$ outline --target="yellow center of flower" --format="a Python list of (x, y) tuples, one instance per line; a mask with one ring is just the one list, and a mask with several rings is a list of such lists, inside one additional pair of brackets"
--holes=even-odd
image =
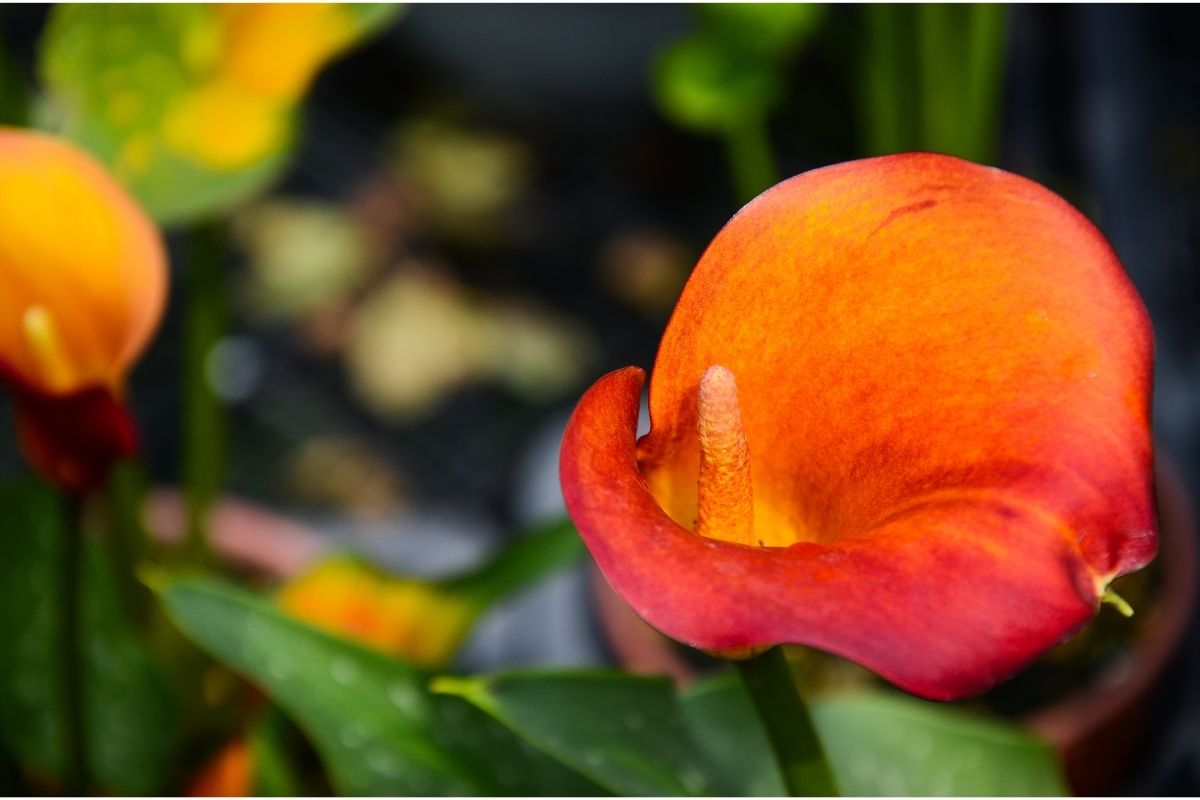
[(735, 377), (729, 369), (719, 364), (705, 369), (698, 386), (697, 429), (700, 454), (696, 496), (694, 532), (705, 537), (756, 547), (786, 547), (801, 539), (795, 526), (779, 515), (778, 509), (761, 496), (755, 502), (749, 446), (741, 413)]
[(52, 314), (44, 306), (34, 305), (27, 309), (22, 318), (22, 329), (27, 347), (32, 355), (39, 373), (37, 377), (41, 386), (53, 393), (66, 391), (72, 388), (77, 381), (77, 377), (71, 361), (65, 350)]

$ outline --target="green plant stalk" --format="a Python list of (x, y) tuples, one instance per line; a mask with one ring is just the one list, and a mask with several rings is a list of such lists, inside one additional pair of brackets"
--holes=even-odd
[(188, 279), (184, 337), (183, 460), (182, 470), (186, 507), (186, 530), (182, 557), (190, 566), (204, 566), (210, 558), (209, 517), (220, 490), (223, 474), (226, 421), (223, 404), (215, 392), (208, 374), (208, 365), (213, 350), (225, 332), (226, 314), (222, 268), (223, 238), (218, 222), (198, 225), (193, 232), (193, 247), (188, 263)]
[(90, 782), (86, 748), (85, 673), (83, 658), (81, 611), (81, 597), (84, 503), (82, 497), (72, 496), (67, 499), (62, 543), (59, 600), (62, 670), (63, 730), (63, 790), (66, 795), (82, 795), (86, 793)]
[(115, 465), (108, 482), (106, 496), (112, 557), (116, 567), (126, 608), (134, 621), (140, 625), (147, 620), (152, 599), (151, 593), (138, 577), (138, 569), (145, 554), (145, 532), (142, 525), (140, 511), (144, 494), (144, 481), (139, 462), (127, 461)]
[(922, 145), (927, 149), (967, 158), (973, 157), (969, 131), (962, 124), (970, 111), (966, 107), (964, 66), (966, 45), (963, 41), (962, 8), (934, 3), (923, 3), (915, 6), (917, 35), (915, 40), (922, 92), (920, 108)]
[(736, 662), (740, 675), (769, 739), (785, 786), (790, 796), (833, 796), (838, 794), (834, 778), (807, 706), (797, 689), (792, 669), (781, 647), (772, 648), (751, 658)]
[(865, 25), (865, 46), (861, 48), (863, 61), (859, 71), (861, 116), (865, 122), (864, 143), (871, 155), (880, 155), (911, 150), (917, 146), (913, 113), (916, 102), (914, 89), (916, 78), (909, 58), (912, 29), (909, 7), (880, 4), (862, 6)]
[(968, 123), (972, 145), (972, 158), (987, 164), (996, 158), (999, 115), (1002, 97), (1005, 47), (1008, 29), (1009, 8), (1002, 4), (972, 4), (967, 6), (966, 59), (964, 74), (966, 85), (966, 107), (970, 115)]
[(728, 129), (724, 134), (732, 179), (740, 202), (747, 202), (778, 181), (778, 171), (769, 139), (765, 118), (750, 118)]
[(0, 124), (20, 127), (27, 126), (29, 119), (29, 90), (27, 86), (26, 77), (18, 61), (13, 57), (2, 28), (0, 28)]

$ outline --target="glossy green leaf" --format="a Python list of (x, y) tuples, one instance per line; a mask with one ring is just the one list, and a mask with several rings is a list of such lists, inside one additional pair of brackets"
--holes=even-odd
[(537, 749), (472, 704), (458, 697), (446, 695), (432, 695), (434, 712), (432, 730), (433, 739), (451, 750), (487, 778), (493, 787), (488, 794), (528, 796), (602, 796), (610, 794), (605, 788)]
[(843, 792), (855, 795), (932, 795), (955, 796), (1000, 795), (1007, 796), (1064, 795), (1067, 791), (1052, 747), (1015, 727), (955, 709), (897, 694), (876, 693), (832, 698), (814, 708), (818, 726)]
[[(40, 72), (48, 95), (40, 114), (42, 125), (79, 142), (105, 162), (159, 222), (170, 223), (191, 221), (223, 212), (264, 189), (283, 170), (295, 140), (296, 110), (294, 102), (263, 102), (252, 95), (209, 106), (204, 114), (184, 113), (197, 107), (196, 98), (213, 85), (222, 54), (221, 12), (212, 4), (67, 4), (53, 8), (40, 48)], [(394, 6), (367, 5), (343, 8), (357, 37), (367, 34), (390, 19)], [(243, 142), (235, 145), (215, 145), (222, 141)]]
[(299, 725), (317, 749), (336, 789), (341, 793), (363, 795), (422, 794), (445, 795), (488, 794), (595, 794), (596, 788), (521, 743), (471, 707), (455, 698), (431, 697), (426, 688), (427, 673), (353, 643), (321, 632), (289, 617), (259, 597), (210, 579), (188, 578), (172, 581), (160, 591), (165, 607), (184, 632), (215, 657), (261, 687)]
[[(61, 668), (57, 585), (64, 513), (56, 496), (48, 489), (30, 482), (0, 487), (0, 507), (5, 528), (0, 538), (0, 640), (4, 641), (4, 658), (0, 660), (0, 736), (16, 761), (37, 773), (57, 775), (61, 764)], [(155, 794), (163, 789), (177, 744), (178, 704), (163, 669), (146, 650), (127, 621), (114, 575), (102, 549), (89, 541), (85, 554), (82, 590), (87, 743), (90, 767), (99, 786), (118, 793)]]
[[(956, 708), (917, 700), (900, 694), (873, 692), (826, 699), (813, 704), (813, 715), (841, 791), (848, 796), (1060, 795), (1066, 791), (1052, 748), (1013, 726), (968, 714)], [(773, 767), (766, 736), (757, 725), (750, 700), (740, 682), (732, 676), (721, 676), (697, 684), (684, 693), (683, 702), (693, 733), (726, 777), (739, 780), (738, 790), (746, 794), (781, 794), (783, 785)]]
[(747, 693), (736, 676), (726, 675), (697, 683), (680, 693), (683, 713), (690, 732), (734, 792), (742, 796), (785, 796), (787, 792), (767, 736)]
[(653, 77), (653, 87), (657, 102), (664, 115), (680, 126), (705, 133), (723, 133), (745, 126), (748, 121), (762, 121), (781, 94), (778, 80), (769, 66), (756, 60), (741, 58), (736, 52), (724, 47), (713, 37), (698, 35), (676, 43), (665, 50), (657, 62)]
[[(434, 689), (467, 699), (530, 743), (619, 795), (725, 793), (758, 796), (780, 796), (785, 790), (764, 732), (742, 684), (729, 674), (701, 682), (677, 696), (668, 680), (604, 672), (535, 672), (463, 679), (438, 678)], [(1061, 794), (1066, 790), (1051, 748), (1015, 727), (897, 694), (869, 693), (814, 702), (812, 711), (840, 790), (847, 795), (988, 795)]]
[(691, 795), (723, 793), (726, 788), (687, 732), (676, 695), (669, 680), (598, 671), (512, 673), (493, 677), (437, 679), (434, 690), (464, 698), (505, 725), (534, 747), (551, 756), (619, 795)]

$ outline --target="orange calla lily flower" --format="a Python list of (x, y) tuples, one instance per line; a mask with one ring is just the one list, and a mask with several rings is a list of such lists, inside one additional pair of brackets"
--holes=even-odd
[(348, 557), (337, 556), (324, 560), (280, 589), (277, 601), (286, 612), (314, 626), (351, 639), (419, 666), (430, 668), (442, 667), (451, 659), (468, 632), (478, 610), (473, 604), (432, 584), (412, 579), (386, 576)]
[(732, 655), (779, 643), (808, 644), (857, 661), (910, 692), (940, 700), (972, 695), (1006, 678), (1083, 625), (1094, 613), (1110, 579), (1148, 563), (1157, 548), (1149, 410), (1153, 332), (1139, 298), (1102, 234), (1066, 202), (1028, 179), (941, 155), (905, 154), (843, 164), (803, 174), (766, 191), (730, 220), (699, 261), (664, 334), (649, 387), (650, 433), (635, 440), (642, 370), (625, 368), (600, 379), (582, 398), (565, 433), (560, 470), (567, 507), (598, 565), (614, 588), (648, 622), (684, 644)]
[(101, 483), (113, 461), (136, 450), (136, 435), (121, 400), (124, 377), (144, 348), (157, 325), (164, 306), (167, 283), (166, 256), (159, 234), (129, 197), (91, 157), (59, 139), (27, 131), (0, 128), (0, 338), (0, 379), (14, 398), (22, 447), (32, 465), (43, 477), (70, 491), (83, 491)]
[(360, 32), (352, 12), (338, 3), (264, 3), (215, 6), (216, 26), (213, 46), (197, 60), (208, 72), (208, 79), (198, 83), (168, 112), (163, 127), (169, 146), (213, 169), (233, 171), (246, 168), (283, 143), (288, 134), (288, 117), (322, 66), (352, 44)]

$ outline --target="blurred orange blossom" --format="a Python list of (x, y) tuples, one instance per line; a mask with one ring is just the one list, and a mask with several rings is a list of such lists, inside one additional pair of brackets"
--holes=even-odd
[(421, 667), (432, 668), (444, 666), (454, 654), (468, 630), (477, 610), (473, 604), (423, 581), (385, 576), (348, 557), (332, 557), (321, 562), (283, 587), (276, 598), (281, 608), (295, 617), (324, 630), (356, 641)]
[(620, 595), (648, 622), (682, 643), (736, 657), (777, 643), (808, 644), (857, 661), (910, 692), (942, 700), (975, 694), (1010, 676), (1088, 621), (1113, 578), (1147, 564), (1157, 548), (1149, 410), (1153, 343), (1148, 315), (1108, 243), (1082, 215), (1053, 193), (1024, 178), (946, 156), (912, 153), (847, 163), (802, 174), (770, 189), (742, 209), (717, 236), (694, 269), (664, 334), (649, 386), (650, 433), (635, 439), (643, 372), (631, 367), (607, 374), (584, 395), (569, 424), (561, 454), (562, 484), (569, 512), (602, 572)]
[(198, 38), (190, 52), (191, 68), (207, 77), (182, 96), (164, 120), (164, 134), (172, 148), (217, 170), (241, 170), (283, 144), (288, 132), (288, 117), (321, 67), (353, 42), (359, 31), (349, 10), (336, 3), (263, 3), (215, 5), (216, 24), (210, 39)]
[(99, 485), (114, 461), (136, 449), (135, 430), (123, 404), (123, 385), (127, 373), (146, 346), (163, 313), (168, 281), (166, 257), (160, 234), (130, 198), (91, 157), (60, 139), (24, 130), (0, 129), (0, 370), (0, 377), (14, 399), (22, 448), (34, 469), (44, 478), (69, 491), (83, 491)]

